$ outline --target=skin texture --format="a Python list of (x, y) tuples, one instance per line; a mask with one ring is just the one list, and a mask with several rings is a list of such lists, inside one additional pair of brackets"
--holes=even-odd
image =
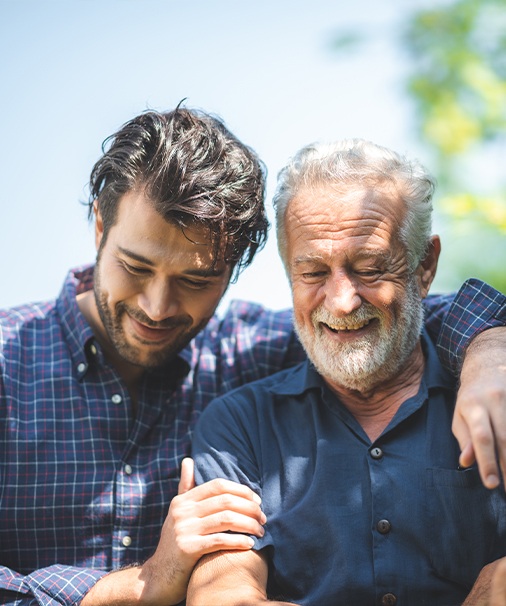
[[(128, 386), (132, 398), (135, 416), (136, 384), (144, 370), (170, 360), (207, 322), (214, 312), (228, 284), (231, 268), (221, 261), (213, 265), (207, 236), (203, 230), (188, 229), (185, 234), (176, 226), (166, 222), (140, 193), (130, 192), (120, 200), (117, 220), (104, 241), (101, 214), (96, 211), (96, 243), (98, 251), (95, 292), (86, 292), (78, 297), (78, 305), (89, 323), (109, 360), (118, 370)], [(265, 516), (261, 510), (259, 497), (246, 487), (222, 480), (216, 480), (198, 487), (194, 486), (192, 459), (186, 459), (183, 463), (178, 495), (171, 503), (156, 552), (143, 564), (109, 574), (97, 583), (84, 598), (82, 606), (133, 604), (169, 605), (178, 603), (184, 598), (189, 577), (194, 565), (202, 555), (224, 549), (250, 550), (253, 542), (247, 534), (262, 535)]]
[(494, 568), (492, 580), (491, 594), (489, 606), (506, 606), (506, 559), (501, 559)]
[[(410, 287), (415, 288), (420, 300), (426, 296), (435, 275), (440, 249), (439, 237), (433, 235), (428, 254), (410, 275), (404, 248), (398, 237), (399, 224), (404, 214), (404, 204), (394, 190), (383, 187), (376, 188), (375, 192), (351, 187), (338, 191), (331, 185), (300, 191), (290, 203), (286, 215), (287, 248), (285, 260), (292, 288), (295, 323), (302, 340), (313, 360), (314, 342), (319, 343), (320, 354), (317, 367), (327, 383), (352, 413), (372, 440), (381, 434), (404, 400), (417, 393), (424, 368), (424, 360), (419, 337), (410, 343), (409, 338), (401, 352), (394, 337), (392, 353), (370, 369), (365, 362), (357, 361), (360, 380), (350, 384), (351, 379), (335, 376), (331, 362), (337, 355), (341, 361), (354, 357), (349, 348), (363, 342), (378, 346), (382, 336), (381, 327), (391, 334), (400, 322), (405, 332), (409, 330), (412, 315), (403, 316), (402, 310), (407, 304), (406, 293)], [(229, 606), (262, 604), (269, 601), (267, 594), (268, 563), (262, 552), (228, 552), (204, 557), (195, 568), (188, 591), (187, 606)], [(473, 588), (474, 595), (486, 600), (489, 595), (492, 567), (486, 567)], [(370, 319), (357, 319), (360, 308), (365, 308)], [(465, 605), (488, 603), (472, 601), (471, 595)], [(388, 364), (392, 355), (395, 359), (393, 366)]]

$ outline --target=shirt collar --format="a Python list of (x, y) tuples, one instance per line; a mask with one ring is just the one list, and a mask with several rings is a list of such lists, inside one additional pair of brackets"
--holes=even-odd
[[(281, 395), (298, 396), (309, 390), (326, 388), (326, 384), (311, 362), (307, 360), (286, 373), (282, 381), (273, 385), (272, 390), (275, 393)], [(455, 379), (449, 372), (444, 369), (437, 355), (436, 349), (424, 328), (421, 336), (422, 346), (425, 356), (425, 366), (423, 378), (423, 382), (429, 390), (440, 388), (451, 390), (455, 389)]]

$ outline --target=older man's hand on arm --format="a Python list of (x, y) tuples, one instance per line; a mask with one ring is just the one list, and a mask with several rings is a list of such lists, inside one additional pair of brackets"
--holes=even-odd
[(266, 591), (268, 574), (268, 565), (263, 553), (251, 550), (246, 552), (221, 552), (204, 557), (195, 568), (190, 580), (186, 602), (187, 606), (259, 606), (266, 603), (271, 605), (296, 606), (292, 603), (282, 602), (268, 600)]
[(469, 467), (476, 459), (483, 483), (489, 488), (496, 488), (500, 482), (499, 464), (504, 476), (506, 468), (506, 327), (497, 327), (485, 331), (474, 338), (467, 349), (461, 373), (460, 383), (452, 429), (460, 445), (462, 452), (459, 463), (464, 467)]
[(185, 597), (190, 575), (196, 563), (202, 556), (222, 550), (250, 550), (254, 542), (249, 535), (262, 536), (265, 516), (261, 510), (259, 497), (247, 487), (227, 480), (217, 479), (195, 487), (192, 459), (184, 459), (182, 467), (178, 495), (173, 499), (163, 526), (159, 543), (155, 553), (144, 564), (116, 571), (102, 578), (83, 599), (82, 606), (113, 606), (143, 604), (151, 606), (177, 604)]

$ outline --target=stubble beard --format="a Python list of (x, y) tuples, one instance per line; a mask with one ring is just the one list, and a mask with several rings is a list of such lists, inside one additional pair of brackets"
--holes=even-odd
[[(401, 369), (411, 355), (420, 336), (423, 324), (424, 312), (416, 280), (412, 276), (407, 284), (405, 297), (400, 306), (400, 311), (397, 322), (387, 329), (384, 311), (368, 303), (364, 303), (360, 308), (345, 318), (338, 319), (321, 307), (312, 312), (312, 328), (304, 327), (295, 319), (295, 328), (301, 342), (309, 358), (319, 373), (333, 383), (350, 390), (369, 391), (377, 385), (394, 377)], [(362, 323), (370, 319), (377, 319), (378, 328), (351, 343), (336, 343), (329, 338), (320, 324), (351, 326)]]
[[(96, 264), (94, 279), (94, 294), (96, 306), (107, 337), (114, 350), (114, 353), (130, 364), (147, 369), (154, 369), (162, 367), (171, 362), (175, 357), (207, 324), (210, 318), (203, 319), (199, 324), (192, 327), (190, 318), (185, 317), (169, 318), (161, 322), (154, 322), (138, 309), (131, 308), (122, 302), (117, 303), (113, 310), (108, 306), (107, 297), (102, 291), (100, 278), (99, 263)], [(163, 347), (156, 347), (146, 341), (139, 340), (139, 345), (131, 344), (126, 337), (123, 322), (125, 313), (141, 323), (154, 328), (173, 328), (175, 332), (172, 340), (167, 342)]]

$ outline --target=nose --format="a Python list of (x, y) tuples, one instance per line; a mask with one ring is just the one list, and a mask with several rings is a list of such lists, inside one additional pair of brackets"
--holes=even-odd
[(362, 300), (354, 281), (347, 275), (343, 273), (339, 273), (339, 275), (334, 275), (330, 276), (325, 285), (325, 306), (327, 310), (337, 317), (344, 317), (357, 309), (362, 305)]
[(141, 310), (154, 322), (159, 322), (169, 317), (176, 315), (179, 309), (179, 303), (174, 289), (172, 289), (168, 281), (159, 279), (150, 282), (139, 295), (138, 304)]

